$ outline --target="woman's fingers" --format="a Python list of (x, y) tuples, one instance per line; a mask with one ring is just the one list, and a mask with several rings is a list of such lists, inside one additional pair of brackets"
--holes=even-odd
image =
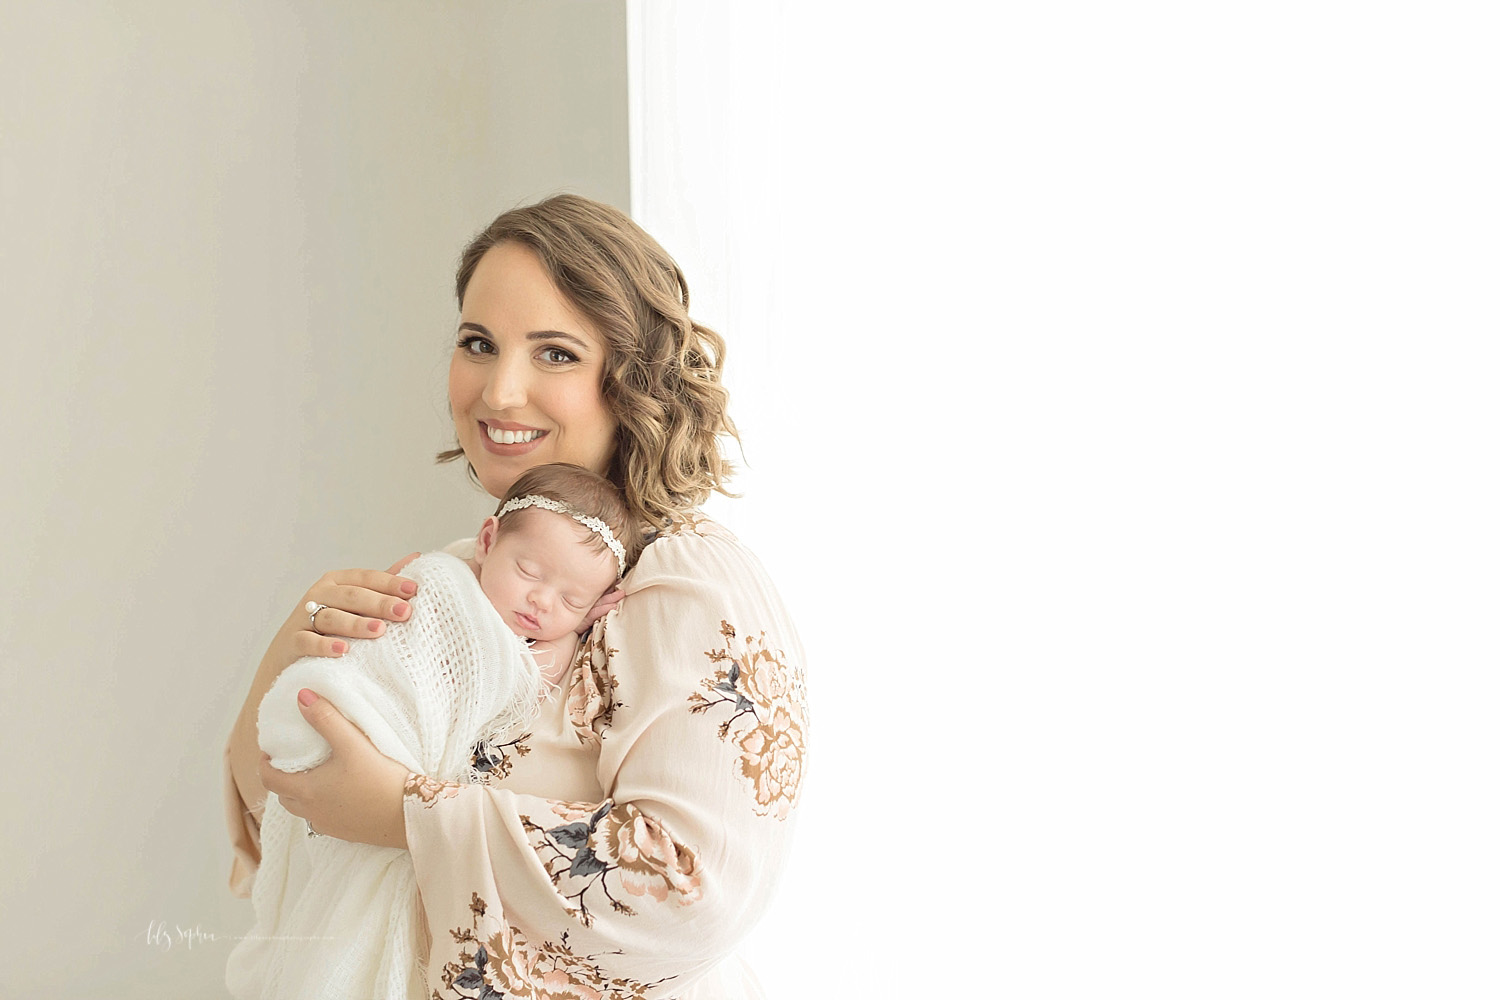
[[(295, 633), (292, 640), (294, 656), (339, 657), (349, 650), (348, 640), (332, 635), (325, 635), (304, 629)], [(320, 612), (319, 619), (330, 612)]]
[(301, 815), (295, 807), (298, 800), (293, 791), (298, 776), (281, 771), (271, 766), (269, 754), (261, 753), (258, 769), (258, 774), (264, 788), (269, 792), (275, 793), (286, 808), (297, 815)]
[[(412, 612), (408, 599), (416, 594), (417, 583), (390, 572), (355, 569), (327, 573), (305, 593), (302, 604), (292, 614), (268, 654), (277, 661), (279, 669), (301, 656), (339, 657), (349, 650), (349, 640), (371, 638), (384, 634), (387, 622), (407, 620)], [(397, 563), (393, 569), (402, 568), (413, 556)]]
[(333, 606), (329, 606), (317, 612), (311, 623), (315, 633), (327, 637), (369, 638), (383, 634), (386, 624), (385, 620), (350, 613)]
[(288, 773), (280, 771), (271, 766), (269, 754), (261, 753), (259, 776), (267, 791), (276, 793), (283, 806), (294, 815), (307, 819), (308, 805), (303, 803), (310, 795), (316, 801), (320, 785), (331, 776), (336, 783), (345, 768), (340, 752), (349, 746), (351, 735), (362, 739), (364, 735), (336, 709), (331, 702), (305, 687), (298, 692), (298, 704), (303, 716), (313, 728), (329, 742), (333, 754), (322, 765), (304, 772)]
[(291, 775), (271, 768), (268, 756), (261, 754), (260, 777), (266, 789), (277, 794), (283, 806), (319, 832), (336, 838), (379, 845), (406, 848), (402, 789), (409, 773), (405, 766), (381, 754), (367, 736), (337, 710), (333, 704), (306, 688), (298, 692), (299, 707), (307, 721), (331, 744), (332, 754), (322, 765)]
[[(417, 552), (413, 552), (394, 563), (388, 571), (389, 574), (398, 574), (410, 563), (421, 555)], [(414, 585), (412, 591), (414, 594)]]
[(298, 703), (303, 716), (318, 733), (325, 738), (336, 753), (347, 742), (350, 736), (359, 732), (328, 700), (320, 697), (309, 689), (302, 689), (298, 694)]
[(352, 569), (326, 574), (320, 583), (324, 582), (340, 585), (347, 585), (396, 596), (410, 596), (415, 593), (416, 588), (414, 582), (389, 572), (366, 569)]
[(382, 608), (388, 609), (414, 595), (417, 586), (412, 580), (379, 571), (365, 570), (327, 575), (308, 591), (307, 598), (351, 612), (378, 616)]
[(603, 594), (585, 617), (578, 631), (580, 635), (587, 630), (597, 621), (618, 606), (625, 596), (623, 590), (617, 587)]
[(368, 638), (382, 633), (385, 621), (402, 621), (410, 616), (410, 605), (407, 600), (351, 584), (318, 585), (308, 592), (307, 601), (325, 606), (308, 623), (313, 630), (324, 635), (337, 635), (352, 638)]

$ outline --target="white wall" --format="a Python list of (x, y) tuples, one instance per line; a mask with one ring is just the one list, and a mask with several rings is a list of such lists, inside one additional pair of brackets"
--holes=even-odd
[[(0, 4), (0, 337), (0, 469), (4, 721), (0, 747), (13, 787), (0, 801), (0, 939), (6, 941), (0, 995), (36, 997), (95, 991), (122, 998), (220, 994), (227, 940), (249, 926), (249, 904), (227, 896), (228, 852), (219, 805), (219, 752), (259, 654), (278, 622), (317, 575), (335, 566), (378, 565), (469, 532), (487, 508), (456, 466), (435, 468), (431, 456), (450, 440), (443, 392), (454, 309), (451, 272), (463, 242), (503, 209), (563, 189), (629, 205), (622, 3), (194, 3), (172, 2)], [(146, 940), (152, 921), (222, 936), (193, 946)]]
[(817, 731), (799, 850), (781, 899), (750, 945), (772, 996), (968, 992), (1020, 996), (1491, 995), (1494, 989), (1494, 728), (1495, 398), (1496, 67), (1478, 5), (1261, 4), (1240, 14), (1184, 4), (889, 8), (829, 3), (635, 6), (635, 179), (628, 187), (620, 5), (513, 2), (413, 8), (364, 4), (61, 3), (0, 6), (0, 363), (3, 755), (16, 779), (0, 810), (0, 929), (8, 948), (0, 992), (35, 997), (95, 986), (125, 998), (217, 990), (227, 943), (150, 944), (147, 925), (239, 934), (248, 910), (226, 896), (216, 754), (273, 621), (329, 566), (376, 564), (464, 532), (484, 503), (429, 457), (447, 441), (441, 389), (456, 251), (501, 208), (565, 188), (626, 205), (683, 260), (703, 317), (730, 337), (732, 386), (750, 460), (744, 500), (717, 508), (761, 553), (805, 625)]
[(808, 651), (814, 732), (797, 860), (751, 950), (771, 995), (1087, 997), (1487, 996), (1500, 985), (1492, 960), (1500, 821), (1493, 794), (1497, 532), (1495, 232), (1500, 232), (1493, 31), (1478, 4), (1130, 4), (704, 5), (643, 0), (631, 4), (635, 212), (681, 259), (704, 315), (728, 335), (735, 406), (753, 466), (746, 500), (718, 507), (758, 549), (798, 613)]

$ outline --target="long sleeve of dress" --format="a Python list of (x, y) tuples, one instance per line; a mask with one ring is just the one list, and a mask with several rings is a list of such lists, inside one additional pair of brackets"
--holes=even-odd
[[(559, 720), (559, 749), (501, 753), (495, 779), (487, 784), (442, 783), (413, 775), (404, 800), (407, 834), (432, 943), (427, 976), (435, 997), (694, 997), (700, 976), (723, 981), (717, 969), (768, 904), (787, 852), (804, 763), (807, 714), (800, 642), (760, 563), (727, 532), (707, 520), (689, 520), (650, 545), (625, 583), (626, 599), (592, 632), (554, 706)], [(534, 757), (550, 757), (557, 781), (549, 782)]]

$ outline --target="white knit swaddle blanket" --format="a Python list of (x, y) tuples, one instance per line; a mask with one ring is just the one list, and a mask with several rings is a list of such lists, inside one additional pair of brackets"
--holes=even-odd
[[(327, 699), (370, 737), (377, 749), (417, 773), (443, 780), (462, 780), (468, 772), (473, 745), (480, 737), (517, 732), (534, 717), (542, 681), (525, 641), (509, 630), (486, 598), (469, 566), (453, 556), (433, 552), (414, 561), (402, 572), (419, 584), (408, 622), (390, 624), (384, 637), (355, 643), (341, 659), (303, 658), (284, 670), (263, 700), (259, 712), (259, 742), (277, 769), (306, 771), (327, 759), (331, 748), (304, 720), (295, 700), (299, 690), (307, 687)], [(415, 877), (409, 852), (307, 835), (304, 822), (290, 815), (271, 793), (261, 819), (261, 862), (251, 893), (257, 924), (230, 956), (226, 976), (231, 995), (242, 1000), (400, 1000), (427, 996), (417, 957), (422, 946)]]

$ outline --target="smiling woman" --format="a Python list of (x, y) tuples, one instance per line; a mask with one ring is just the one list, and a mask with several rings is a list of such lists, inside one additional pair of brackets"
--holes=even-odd
[[(254, 806), (274, 792), (280, 808), (328, 837), (409, 851), (428, 937), (419, 949), (429, 997), (486, 995), (717, 998), (759, 995), (734, 950), (768, 904), (787, 856), (806, 751), (807, 710), (800, 641), (781, 600), (755, 556), (697, 508), (729, 475), (719, 436), (734, 433), (721, 380), (723, 340), (690, 319), (684, 277), (661, 247), (621, 212), (583, 198), (564, 196), (504, 214), (468, 246), (457, 276), (460, 318), (448, 385), (458, 447), (440, 458), (465, 457), (474, 478), (496, 498), (523, 488), (539, 466), (568, 462), (611, 479), (648, 543), (617, 589), (599, 600), (576, 656), (549, 678), (556, 688), (524, 734), (475, 731), (465, 781), (414, 771), (385, 756), (327, 700), (303, 690), (302, 713), (333, 749), (326, 763), (297, 774), (282, 774), (257, 757), (254, 715), (262, 693), (298, 654), (327, 656), (421, 610), (425, 594), (397, 575), (364, 570), (328, 574), (303, 595), (318, 611), (294, 611), (263, 661), (230, 742), (229, 810), (237, 858), (232, 883), (244, 893), (262, 860)], [(613, 578), (627, 557), (583, 559), (565, 572), (511, 546), (488, 522), (477, 541), (449, 548), (493, 570), (486, 592), (515, 635), (542, 636), (544, 609)], [(559, 540), (578, 527), (561, 518)]]

